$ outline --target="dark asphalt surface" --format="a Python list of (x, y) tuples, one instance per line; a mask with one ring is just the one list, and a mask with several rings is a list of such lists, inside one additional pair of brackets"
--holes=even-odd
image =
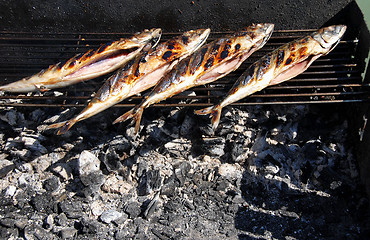
[(25, 1), (27, 0), (12, 1), (0, 0), (0, 31), (30, 31), (53, 32), (129, 32), (138, 31), (144, 28), (161, 27), (165, 32), (174, 31), (184, 31), (192, 28), (209, 27), (217, 31), (235, 30), (254, 22), (271, 22), (276, 24), (276, 29), (319, 28), (348, 4), (352, 0), (314, 0), (308, 1), (298, 0), (267, 0), (263, 1), (257, 0), (202, 1), (198, 0), (176, 1), (165, 0), (161, 1), (147, 0), (143, 1), (123, 0), (102, 1), (60, 0), (49, 2), (39, 0)]

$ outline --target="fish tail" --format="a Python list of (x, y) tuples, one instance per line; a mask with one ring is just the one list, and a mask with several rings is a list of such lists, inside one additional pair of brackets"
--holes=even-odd
[(195, 111), (195, 114), (200, 115), (204, 115), (211, 114), (212, 119), (211, 121), (212, 125), (212, 129), (215, 130), (219, 124), (222, 108), (220, 105), (217, 105), (213, 106), (198, 110)]
[(140, 124), (142, 116), (144, 109), (143, 107), (138, 107), (140, 108), (134, 108), (124, 114), (116, 119), (113, 123), (114, 124), (125, 121), (131, 118), (132, 118), (132, 122), (135, 122), (135, 132), (133, 133), (137, 134), (139, 130), (140, 126)]
[(65, 134), (77, 121), (78, 120), (72, 119), (71, 120), (57, 123), (49, 125), (47, 128), (47, 129), (60, 128), (57, 133), (57, 135)]
[(123, 122), (133, 117), (134, 116), (135, 108), (134, 108), (130, 110), (116, 119), (113, 123), (114, 124), (116, 124), (120, 122)]

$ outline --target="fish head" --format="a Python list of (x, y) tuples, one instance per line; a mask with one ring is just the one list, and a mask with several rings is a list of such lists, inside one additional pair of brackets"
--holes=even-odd
[[(173, 39), (174, 41), (169, 44), (169, 48), (173, 48), (173, 51), (181, 53), (182, 52), (184, 52), (184, 54), (189, 55), (195, 51), (201, 46), (204, 44), (208, 37), (210, 33), (210, 29), (208, 28), (206, 29), (202, 29), (192, 30), (185, 32), (181, 35)], [(175, 46), (171, 46), (172, 44), (174, 42)]]
[(312, 34), (313, 39), (315, 39), (321, 46), (324, 50), (326, 54), (336, 47), (336, 46), (340, 41), (345, 32), (347, 27), (344, 25), (333, 25), (331, 26), (325, 27), (320, 29)]
[(196, 51), (199, 47), (203, 45), (207, 39), (210, 33), (210, 29), (208, 27), (207, 29), (203, 29), (191, 30), (186, 32), (180, 36), (181, 41), (185, 48), (186, 49), (192, 52)]
[(260, 48), (268, 41), (272, 34), (274, 29), (274, 24), (270, 23), (260, 23), (256, 24), (252, 24), (249, 26), (243, 31), (239, 32), (239, 35), (245, 35), (249, 37), (251, 42), (255, 44), (255, 47), (259, 49)]
[(148, 44), (152, 47), (154, 47), (159, 41), (161, 37), (162, 31), (160, 28), (154, 28), (152, 29), (146, 29), (143, 31), (135, 33), (134, 36), (121, 42), (120, 44), (120, 48), (124, 49), (133, 48), (140, 48), (147, 44)]

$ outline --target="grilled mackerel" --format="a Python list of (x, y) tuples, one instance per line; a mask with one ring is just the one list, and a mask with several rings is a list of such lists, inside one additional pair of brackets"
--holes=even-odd
[(176, 37), (158, 45), (155, 49), (148, 49), (131, 61), (122, 69), (118, 71), (115, 75), (111, 76), (99, 90), (93, 99), (89, 103), (82, 112), (69, 121), (53, 124), (48, 128), (57, 128), (61, 127), (57, 134), (62, 134), (69, 130), (76, 122), (86, 119), (116, 104), (129, 97), (137, 94), (154, 86), (166, 72), (170, 71), (179, 61), (188, 56), (198, 49), (206, 41), (211, 29), (199, 29), (186, 32), (180, 36)]
[(59, 63), (48, 68), (30, 77), (24, 78), (8, 85), (0, 86), (0, 91), (17, 92), (48, 91), (46, 90), (68, 86), (83, 81), (95, 78), (116, 70), (135, 57), (143, 48), (147, 44), (151, 41), (157, 43), (161, 36), (161, 29), (157, 28), (158, 29), (145, 30), (136, 34), (130, 38), (121, 40), (106, 44), (95, 50), (90, 50), (84, 54), (78, 55), (68, 60), (65, 64)]
[(215, 130), (219, 123), (222, 108), (241, 99), (265, 88), (269, 86), (281, 83), (295, 77), (303, 72), (319, 57), (327, 54), (336, 47), (346, 30), (346, 26), (342, 25), (335, 25), (320, 29), (308, 36), (288, 43), (269, 53), (253, 64), (240, 76), (232, 88), (224, 99), (216, 105), (203, 109), (195, 111), (196, 114), (203, 115), (211, 114), (213, 129)]
[(140, 104), (114, 121), (114, 123), (120, 122), (132, 118), (136, 123), (135, 130), (137, 134), (140, 125), (141, 117), (145, 108), (153, 104), (166, 99), (172, 96), (192, 87), (209, 83), (218, 79), (224, 76), (238, 68), (244, 60), (248, 58), (253, 52), (261, 48), (271, 36), (274, 24), (254, 24), (239, 32), (233, 34), (216, 40), (204, 46), (191, 56), (179, 63), (172, 71), (165, 75), (155, 87), (147, 98)]

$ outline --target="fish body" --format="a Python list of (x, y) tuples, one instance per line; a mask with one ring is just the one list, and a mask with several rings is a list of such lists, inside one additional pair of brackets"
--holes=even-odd
[(202, 115), (211, 114), (213, 129), (216, 129), (219, 123), (222, 108), (228, 105), (248, 96), (269, 86), (278, 84), (293, 78), (303, 72), (318, 58), (329, 53), (339, 42), (346, 30), (346, 26), (342, 25), (335, 25), (320, 29), (312, 34), (288, 43), (278, 48), (272, 52), (266, 55), (249, 67), (237, 80), (225, 98), (216, 105), (203, 109), (195, 111), (196, 114)]
[(218, 79), (228, 74), (238, 68), (244, 60), (248, 58), (251, 54), (262, 47), (270, 37), (272, 33), (274, 24), (253, 24), (243, 30), (216, 40), (202, 47), (195, 53), (178, 64), (173, 70), (166, 74), (154, 88), (147, 98), (140, 104), (114, 121), (116, 123), (132, 118), (136, 123), (135, 130), (138, 131), (143, 110), (153, 104), (159, 102), (188, 89), (192, 87), (209, 83)]
[(210, 32), (210, 29), (200, 29), (188, 31), (181, 35), (159, 44), (155, 49), (149, 49), (143, 52), (107, 80), (94, 97), (80, 114), (68, 121), (50, 125), (49, 128), (56, 128), (61, 127), (57, 134), (63, 134), (75, 123), (90, 117), (110, 107), (131, 96), (135, 95), (152, 87), (158, 82), (165, 73), (169, 71), (182, 59), (196, 51), (206, 40)]
[(144, 46), (151, 42), (153, 47), (158, 42), (161, 36), (161, 29), (157, 28), (155, 29), (145, 30), (134, 35), (131, 38), (123, 39), (106, 44), (95, 50), (90, 50), (84, 54), (77, 55), (64, 63), (65, 64), (59, 63), (48, 68), (30, 77), (27, 77), (20, 80), (0, 87), (0, 91), (17, 92), (46, 91), (52, 89), (64, 87), (83, 81), (98, 77), (118, 69), (132, 59), (143, 50)]

